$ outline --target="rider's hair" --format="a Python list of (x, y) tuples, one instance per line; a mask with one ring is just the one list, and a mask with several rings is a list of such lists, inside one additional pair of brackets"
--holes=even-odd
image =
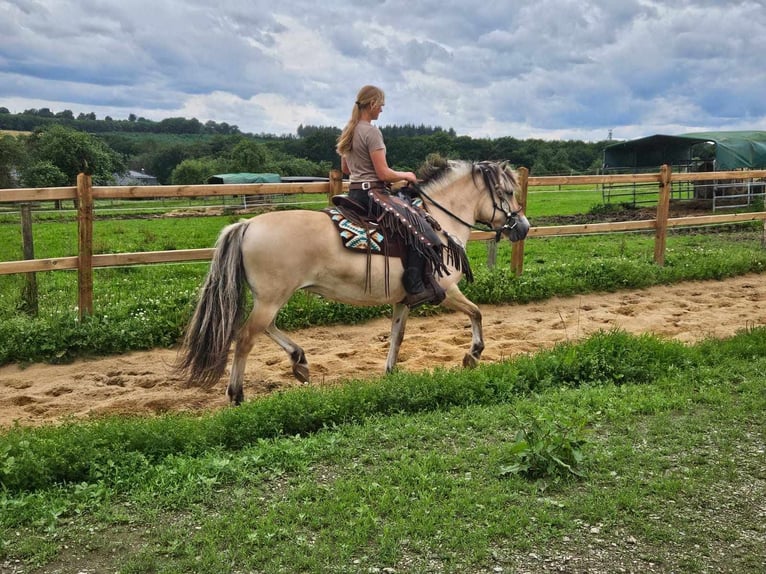
[(378, 87), (371, 85), (366, 85), (359, 90), (350, 118), (348, 122), (337, 141), (336, 151), (341, 156), (351, 150), (354, 131), (360, 119), (361, 110), (365, 108), (370, 108), (376, 105), (383, 105), (385, 102), (385, 96), (383, 91)]

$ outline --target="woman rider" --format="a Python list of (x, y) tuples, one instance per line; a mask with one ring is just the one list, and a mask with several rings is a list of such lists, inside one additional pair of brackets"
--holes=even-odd
[[(385, 143), (380, 129), (371, 123), (378, 118), (386, 101), (382, 90), (369, 84), (359, 90), (350, 119), (339, 137), (336, 149), (341, 158), (342, 171), (350, 177), (349, 198), (366, 208), (370, 219), (378, 221), (385, 225), (397, 225), (399, 231), (405, 238), (407, 248), (405, 256), (403, 282), (407, 295), (403, 302), (412, 307), (428, 302), (438, 304), (444, 299), (445, 292), (434, 279), (432, 273), (425, 277), (426, 260), (436, 271), (443, 268), (441, 251), (442, 245), (437, 234), (421, 214), (397, 197), (390, 195), (388, 184), (402, 180), (417, 184), (417, 176), (411, 171), (404, 172), (391, 169), (387, 164)], [(391, 208), (399, 217), (387, 217), (386, 207)]]

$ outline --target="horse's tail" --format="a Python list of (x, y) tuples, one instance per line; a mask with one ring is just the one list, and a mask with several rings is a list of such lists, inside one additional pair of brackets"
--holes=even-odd
[(242, 252), (242, 243), (248, 222), (242, 221), (225, 227), (218, 238), (208, 274), (200, 291), (199, 301), (186, 331), (176, 368), (181, 373), (187, 384), (208, 387), (218, 382), (225, 371), (228, 360), (228, 352), (245, 317), (246, 283)]

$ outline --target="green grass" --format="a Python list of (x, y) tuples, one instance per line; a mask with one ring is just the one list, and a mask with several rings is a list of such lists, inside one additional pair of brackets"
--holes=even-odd
[[(198, 572), (346, 572), (379, 571), (434, 572), (543, 571), (543, 565), (587, 571), (761, 572), (766, 556), (762, 540), (766, 531), (759, 511), (765, 494), (766, 329), (752, 329), (724, 342), (710, 341), (693, 346), (612, 332), (531, 356), (471, 370), (397, 375), (326, 390), (302, 388), (203, 417), (173, 415), (149, 419), (113, 419), (38, 429), (15, 429), (0, 437), (3, 491), (0, 500), (0, 565), (22, 564), (26, 571)], [(534, 481), (504, 470), (514, 462), (515, 438), (527, 420), (567, 421), (576, 418), (588, 421), (582, 444), (581, 477), (544, 476)], [(82, 475), (61, 478), (74, 467), (82, 469)]]
[(563, 215), (571, 215), (585, 213), (604, 205), (601, 190), (591, 187), (584, 187), (570, 186), (561, 188), (557, 187), (551, 189), (535, 187), (528, 189), (527, 202), (525, 212), (532, 222), (535, 217)]

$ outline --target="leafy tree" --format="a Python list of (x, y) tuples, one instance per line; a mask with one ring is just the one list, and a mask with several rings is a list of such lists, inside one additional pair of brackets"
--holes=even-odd
[(29, 154), (33, 162), (49, 162), (58, 168), (66, 177), (65, 184), (74, 185), (78, 174), (82, 171), (92, 174), (95, 184), (107, 184), (113, 180), (113, 174), (125, 172), (125, 166), (121, 158), (102, 141), (88, 134), (63, 127), (59, 125), (54, 125), (44, 130), (38, 130), (28, 138)]
[(309, 160), (317, 162), (327, 162), (329, 163), (338, 162), (338, 157), (335, 150), (337, 139), (341, 133), (339, 129), (335, 128), (319, 128), (303, 138), (302, 145), (302, 154), (298, 157), (303, 157)]
[(408, 137), (396, 137), (386, 140), (388, 162), (394, 169), (405, 170), (414, 170), (419, 167), (428, 155), (432, 153), (437, 153), (445, 158), (458, 159), (448, 135), (443, 133), (439, 134)]
[(161, 120), (159, 123), (159, 131), (163, 133), (190, 134), (198, 134), (203, 132), (203, 126), (196, 118), (188, 119), (181, 117), (174, 117)]
[(506, 156), (496, 154), (491, 140), (487, 139), (474, 139), (467, 136), (458, 136), (452, 138), (451, 145), (455, 157), (467, 160), (476, 161), (487, 160), (506, 159)]
[(22, 184), (26, 187), (42, 188), (45, 187), (57, 187), (64, 186), (70, 183), (66, 174), (50, 161), (39, 161), (30, 165), (22, 171), (21, 178)]
[(14, 172), (23, 167), (27, 160), (26, 151), (20, 140), (13, 136), (5, 135), (0, 137), (0, 189), (15, 187)]
[(183, 161), (174, 168), (171, 175), (171, 182), (175, 185), (193, 185), (206, 183), (207, 178), (217, 173), (224, 171), (221, 167), (221, 161), (214, 158), (202, 158), (200, 159), (187, 159)]
[(147, 172), (157, 177), (158, 181), (163, 184), (170, 182), (173, 169), (185, 159), (190, 159), (190, 154), (186, 146), (178, 144), (170, 144), (172, 145), (159, 146), (156, 150), (142, 154), (138, 157), (135, 163), (144, 168)]
[(231, 150), (229, 154), (229, 170), (233, 172), (262, 172), (270, 158), (269, 150), (263, 145), (251, 139), (242, 138)]
[(545, 176), (553, 173), (553, 153), (547, 148), (543, 148), (536, 156), (534, 163), (530, 170), (530, 174), (537, 176)]
[(265, 167), (264, 172), (274, 173), (278, 173), (282, 176), (311, 176), (326, 177), (332, 168), (331, 164), (324, 162), (313, 162), (307, 159), (285, 156), (284, 158), (273, 162)]

